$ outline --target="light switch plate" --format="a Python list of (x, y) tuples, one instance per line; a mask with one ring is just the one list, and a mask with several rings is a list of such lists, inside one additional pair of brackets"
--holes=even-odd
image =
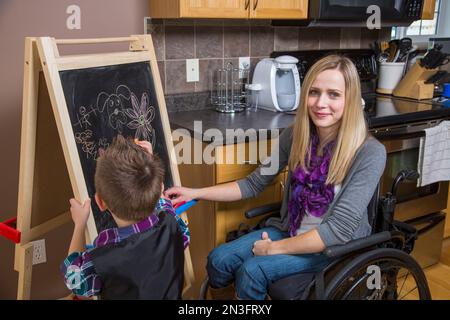
[(186, 62), (186, 74), (187, 78), (186, 81), (189, 82), (198, 82), (199, 80), (199, 59), (187, 59)]

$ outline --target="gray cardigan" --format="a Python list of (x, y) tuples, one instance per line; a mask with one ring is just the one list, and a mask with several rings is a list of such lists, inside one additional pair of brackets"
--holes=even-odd
[[(342, 183), (341, 190), (334, 198), (317, 229), (322, 240), (327, 247), (346, 243), (369, 235), (371, 231), (371, 227), (368, 221), (367, 207), (384, 170), (386, 159), (386, 151), (384, 146), (373, 137), (369, 137), (357, 152), (353, 163), (345, 179)], [(279, 163), (278, 172), (272, 175), (262, 175), (260, 170), (264, 167), (270, 167), (272, 156), (246, 178), (237, 181), (243, 199), (257, 196), (287, 166), (292, 142), (292, 126), (283, 131), (279, 138), (278, 150), (279, 154)], [(292, 172), (289, 171), (281, 209), (280, 217), (270, 218), (265, 225), (274, 227), (287, 232), (289, 223), (287, 205), (291, 195), (290, 181)]]

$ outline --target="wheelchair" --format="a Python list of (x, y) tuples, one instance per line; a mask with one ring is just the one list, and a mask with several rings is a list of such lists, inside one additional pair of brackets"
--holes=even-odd
[[(328, 247), (323, 253), (334, 260), (320, 272), (295, 274), (270, 283), (268, 289), (267, 299), (276, 300), (422, 300), (432, 300), (426, 277), (422, 269), (410, 254), (414, 247), (414, 242), (417, 238), (417, 229), (403, 222), (393, 220), (396, 201), (396, 192), (399, 184), (404, 180), (414, 181), (420, 176), (413, 170), (403, 170), (397, 176), (393, 183), (391, 191), (381, 197), (379, 184), (368, 206), (368, 216), (373, 232), (367, 237), (351, 241), (346, 244)], [(246, 219), (268, 214), (273, 216), (279, 213), (282, 204), (273, 204), (249, 210), (245, 213)], [(209, 286), (209, 281), (207, 277), (203, 282), (200, 291), (199, 300), (206, 299)], [(264, 224), (260, 223), (258, 228)]]

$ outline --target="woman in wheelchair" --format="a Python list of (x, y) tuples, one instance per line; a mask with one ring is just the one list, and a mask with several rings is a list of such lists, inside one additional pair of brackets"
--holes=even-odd
[[(301, 100), (293, 126), (284, 130), (279, 138), (278, 154), (273, 154), (258, 168), (246, 178), (230, 183), (199, 189), (176, 187), (169, 189), (165, 194), (174, 198), (173, 203), (195, 199), (218, 201), (233, 201), (258, 196), (288, 164), (289, 170), (280, 216), (268, 219), (263, 229), (251, 232), (233, 241), (216, 247), (208, 256), (207, 270), (212, 298), (223, 299), (237, 298), (262, 300), (266, 298), (269, 286), (274, 282), (296, 274), (320, 272), (334, 260), (323, 253), (325, 249), (369, 236), (372, 231), (367, 209), (385, 167), (386, 153), (384, 146), (369, 134), (361, 103), (361, 92), (359, 76), (353, 63), (346, 57), (332, 55), (321, 59), (311, 67), (302, 85)], [(263, 170), (278, 160), (277, 171), (269, 174)]]

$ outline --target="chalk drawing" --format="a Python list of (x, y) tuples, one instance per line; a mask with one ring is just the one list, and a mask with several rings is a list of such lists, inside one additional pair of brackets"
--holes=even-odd
[(93, 131), (89, 129), (96, 123), (95, 118), (100, 116), (104, 118), (108, 126), (117, 131), (118, 134), (122, 134), (123, 128), (127, 127), (133, 131), (136, 139), (149, 141), (154, 147), (156, 139), (155, 131), (152, 126), (152, 122), (155, 117), (155, 108), (149, 104), (149, 98), (147, 93), (143, 93), (140, 102), (136, 95), (125, 85), (119, 85), (112, 94), (103, 91), (98, 94), (95, 106), (81, 106), (76, 114), (77, 121), (71, 125), (75, 128), (81, 128), (80, 132), (75, 132), (75, 139), (77, 144), (80, 144), (83, 151), (88, 159), (95, 159), (102, 154), (109, 144), (106, 138), (100, 138), (97, 142), (93, 136)]
[(153, 106), (149, 106), (149, 101), (147, 93), (142, 93), (142, 97), (140, 103), (135, 94), (132, 93), (131, 100), (133, 107), (125, 110), (126, 115), (132, 120), (126, 125), (132, 130), (136, 130), (135, 137), (136, 139), (149, 141), (153, 145), (155, 145), (155, 133), (154, 129), (151, 124), (154, 119), (155, 115), (155, 110)]

